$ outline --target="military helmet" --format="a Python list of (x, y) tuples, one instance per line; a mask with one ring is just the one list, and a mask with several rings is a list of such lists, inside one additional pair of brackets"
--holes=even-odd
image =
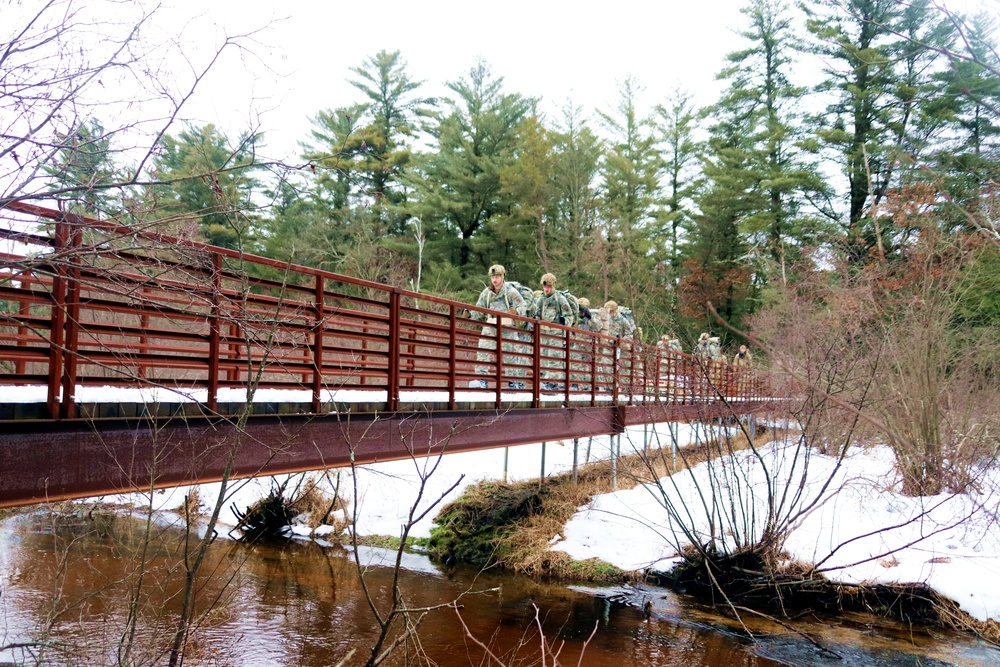
[(544, 286), (547, 285), (555, 287), (556, 282), (556, 276), (551, 273), (545, 273), (541, 278), (540, 284)]
[(489, 267), (489, 276), (494, 276), (496, 275), (505, 276), (506, 270), (503, 266), (498, 264), (495, 264)]
[(578, 299), (578, 305), (581, 307), (585, 308), (589, 308), (590, 304), (590, 300), (584, 297)]
[(607, 301), (603, 307), (610, 311), (611, 310), (617, 310), (618, 306), (618, 304), (614, 301), (612, 300)]
[(533, 294), (536, 298), (539, 297), (543, 294), (541, 290), (534, 290)]
[(699, 341), (707, 340), (709, 337), (708, 333), (704, 332), (702, 332), (699, 337)]

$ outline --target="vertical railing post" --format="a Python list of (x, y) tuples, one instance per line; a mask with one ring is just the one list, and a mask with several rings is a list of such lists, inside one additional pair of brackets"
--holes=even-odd
[(82, 221), (75, 217), (69, 228), (69, 236), (68, 277), (66, 293), (65, 346), (66, 353), (64, 360), (62, 376), (62, 400), (60, 404), (60, 417), (64, 419), (75, 417), (75, 394), (79, 353), (78, 349), (81, 299), (81, 276), (79, 251), (82, 244)]
[(324, 280), (321, 275), (316, 275), (314, 297), (314, 311), (315, 321), (312, 345), (313, 351), (312, 359), (313, 365), (312, 388), (312, 413), (318, 413), (322, 410), (323, 370), (323, 354), (325, 319), (325, 291)]
[[(28, 343), (27, 339), (29, 333), (29, 329), (23, 322), (24, 319), (30, 316), (30, 299), (20, 299), (18, 312), (23, 324), (18, 325), (17, 344), (18, 347), (25, 347)], [(22, 272), (19, 287), (20, 290), (30, 293), (31, 287), (31, 281), (24, 279), (25, 274)], [(26, 362), (23, 360), (18, 360), (15, 365), (15, 373), (22, 376), (26, 371)]]
[(68, 245), (68, 224), (62, 219), (56, 220), (53, 242), (53, 253), (57, 259), (52, 286), (52, 301), (50, 319), (50, 344), (47, 393), (47, 414), (49, 418), (55, 419), (59, 418), (60, 388), (64, 356), (63, 352), (65, 335), (66, 301), (66, 266), (58, 259), (63, 257)]
[[(232, 320), (229, 324), (229, 331), (227, 337), (227, 357), (230, 361), (234, 361), (228, 372), (227, 377), (228, 381), (235, 383), (239, 382), (243, 365), (241, 358), (241, 352), (243, 348), (241, 328), (239, 323)], [(249, 357), (249, 346), (247, 352)]]
[(449, 360), (447, 384), (449, 397), (449, 410), (455, 410), (457, 406), (456, 401), (457, 379), (457, 311), (455, 304), (453, 303), (449, 305)]
[(502, 395), (503, 361), (502, 346), (503, 336), (502, 325), (503, 318), (497, 315), (495, 326), (496, 349), (495, 360), (496, 364), (495, 377), (496, 386), (495, 389), (495, 408), (500, 409), (502, 402)]
[(591, 385), (591, 406), (596, 406), (596, 397), (598, 381), (598, 359), (597, 357), (599, 349), (600, 336), (596, 334), (591, 334), (591, 368), (590, 373)]
[(654, 349), (654, 360), (655, 376), (653, 379), (655, 390), (655, 397), (654, 401), (658, 403), (662, 402), (661, 389), (660, 383), (663, 376), (661, 365), (666, 357), (662, 355), (659, 348)]
[(149, 337), (147, 333), (150, 329), (151, 323), (150, 317), (147, 310), (150, 299), (149, 297), (150, 293), (148, 286), (144, 285), (139, 289), (141, 314), (140, 317), (140, 326), (142, 333), (140, 334), (138, 343), (140, 360), (137, 364), (137, 376), (142, 379), (146, 379), (146, 367), (142, 360), (149, 352)]
[(631, 340), (628, 345), (629, 359), (630, 359), (629, 368), (629, 390), (628, 405), (633, 405), (636, 384), (635, 377), (638, 355), (636, 354), (637, 348), (635, 341)]
[(401, 291), (398, 287), (394, 287), (389, 295), (389, 333), (387, 393), (389, 412), (395, 412), (399, 411), (400, 395), (400, 327)]
[(564, 406), (568, 406), (570, 399), (570, 344), (571, 346), (570, 336), (571, 330), (568, 328), (563, 331), (564, 376)]
[(541, 348), (542, 332), (541, 319), (535, 319), (533, 324), (532, 339), (532, 407), (537, 408), (541, 405), (540, 399), (541, 387)]
[(211, 304), (209, 322), (209, 346), (207, 400), (206, 404), (209, 411), (215, 414), (218, 410), (219, 374), (220, 369), (221, 309), (222, 274), (222, 256), (216, 252), (211, 255), (212, 265), (211, 288)]
[(615, 338), (615, 342), (611, 347), (611, 402), (618, 404), (618, 362), (622, 360), (618, 358), (621, 353), (621, 349), (619, 345), (620, 338)]

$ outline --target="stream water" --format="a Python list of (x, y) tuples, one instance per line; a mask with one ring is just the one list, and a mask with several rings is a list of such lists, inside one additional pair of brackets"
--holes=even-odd
[[(977, 667), (1000, 664), (1000, 652), (958, 633), (877, 623), (866, 617), (798, 619), (793, 630), (760, 618), (744, 618), (744, 627), (705, 605), (662, 589), (640, 587), (588, 588), (538, 582), (497, 573), (438, 567), (421, 555), (406, 554), (399, 572), (399, 587), (409, 608), (427, 610), (418, 629), (419, 645), (398, 649), (387, 664), (433, 664), (443, 667), (478, 665), (579, 665), (583, 667), (664, 666), (878, 665), (887, 667), (955, 665)], [(0, 522), (0, 646), (41, 641), (34, 646), (0, 651), (0, 665), (45, 663), (63, 665), (166, 664), (165, 652), (180, 609), (184, 575), (179, 565), (185, 542), (180, 531), (152, 524), (147, 535), (142, 523), (104, 515), (56, 519), (40, 513), (15, 516)], [(198, 584), (195, 631), (185, 653), (184, 665), (323, 666), (365, 664), (379, 633), (365, 590), (384, 616), (392, 586), (394, 552), (367, 548), (359, 551), (364, 567), (364, 588), (351, 550), (311, 541), (255, 546), (221, 538), (209, 549)], [(543, 663), (541, 644), (548, 646)]]

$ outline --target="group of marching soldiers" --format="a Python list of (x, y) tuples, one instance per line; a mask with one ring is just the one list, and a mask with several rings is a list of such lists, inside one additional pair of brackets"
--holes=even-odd
[[(542, 389), (548, 391), (561, 389), (556, 381), (565, 377), (563, 370), (566, 363), (564, 330), (545, 325), (551, 323), (574, 327), (620, 339), (623, 346), (629, 346), (634, 338), (641, 338), (641, 330), (615, 301), (607, 301), (603, 307), (592, 310), (588, 299), (575, 297), (570, 293), (556, 289), (557, 278), (551, 273), (545, 273), (540, 280), (541, 289), (533, 291), (506, 279), (506, 269), (497, 263), (489, 268), (490, 283), (481, 293), (469, 317), (484, 323), (477, 356), (476, 375), (491, 376), (489, 364), (496, 358), (497, 331), (494, 326), (500, 317), (503, 358), (510, 389), (524, 389), (529, 362), (531, 334), (524, 330), (528, 325), (527, 321), (504, 317), (503, 313), (538, 320), (542, 347), (541, 371)], [(702, 333), (694, 351), (694, 356), (705, 361), (727, 363), (719, 344), (719, 338)], [(584, 377), (586, 354), (571, 351), (569, 358), (569, 377), (574, 382)], [(732, 366), (736, 369), (749, 369), (752, 359), (744, 344), (733, 358)], [(667, 333), (657, 343), (657, 348), (683, 354), (679, 340)], [(487, 379), (481, 378), (469, 383), (473, 388), (488, 388)], [(615, 360), (599, 359), (599, 376)]]

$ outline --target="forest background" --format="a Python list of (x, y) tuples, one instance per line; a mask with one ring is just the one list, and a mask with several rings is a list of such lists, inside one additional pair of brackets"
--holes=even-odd
[[(810, 0), (793, 5), (775, 0), (752, 0), (743, 7), (738, 48), (728, 54), (714, 84), (722, 93), (709, 105), (697, 105), (693, 93), (681, 89), (649, 105), (641, 81), (626, 75), (610, 108), (589, 110), (568, 101), (557, 116), (544, 113), (540, 99), (510, 89), (486, 60), (476, 60), (462, 76), (443, 83), (446, 95), (430, 95), (428, 83), (412, 78), (404, 52), (385, 49), (359, 57), (347, 80), (355, 96), (313, 114), (297, 160), (267, 160), (265, 129), (229, 134), (220, 123), (164, 123), (149, 152), (136, 156), (135, 126), (107, 117), (113, 105), (87, 104), (81, 95), (45, 141), (30, 139), (4, 149), (3, 199), (52, 202), (76, 211), (384, 283), (472, 302), (486, 283), (486, 267), (504, 263), (509, 277), (534, 287), (543, 271), (557, 274), (561, 287), (598, 304), (612, 298), (633, 310), (647, 340), (675, 330), (687, 348), (706, 329), (734, 343), (763, 308), (789, 298), (818, 276), (828, 282), (862, 280), (886, 297), (872, 310), (884, 318), (889, 297), (900, 308), (914, 296), (913, 267), (935, 256), (959, 301), (946, 316), (948, 327), (992, 328), (1000, 311), (994, 215), (1000, 141), (1000, 61), (995, 50), (995, 11), (960, 15), (931, 0)], [(93, 34), (137, 23), (123, 16), (120, 23), (87, 23)], [(3, 105), (21, 114), (10, 125), (32, 119), (8, 92)], [(248, 35), (224, 43), (246, 53)]]

